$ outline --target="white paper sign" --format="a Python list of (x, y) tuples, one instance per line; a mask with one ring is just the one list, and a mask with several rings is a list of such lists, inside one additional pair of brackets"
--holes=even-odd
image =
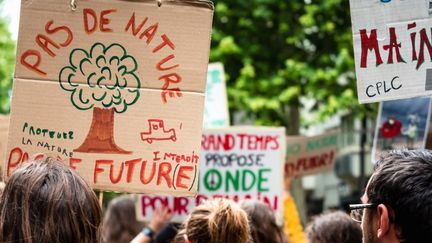
[(205, 100), (204, 121), (204, 127), (209, 128), (226, 127), (230, 125), (229, 122), (229, 115), (227, 97), (226, 88), (223, 65), (220, 63), (213, 63), (209, 64), (207, 76), (206, 96)]
[(432, 94), (432, 70), (431, 66), (432, 54), (432, 34), (430, 30), (432, 26), (431, 11), (431, 2), (427, 0), (350, 0), (353, 34), (358, 96), (360, 103), (366, 103), (407, 98)]

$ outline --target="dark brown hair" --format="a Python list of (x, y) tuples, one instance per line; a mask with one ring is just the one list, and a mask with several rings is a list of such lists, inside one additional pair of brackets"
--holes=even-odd
[(176, 238), (176, 242), (183, 242), (183, 234), (186, 234), (189, 241), (193, 243), (218, 243), (222, 242), (241, 243), (247, 243), (250, 239), (250, 230), (246, 212), (239, 207), (235, 202), (225, 199), (215, 199), (213, 200), (209, 200), (198, 206), (194, 209), (185, 223), (183, 229)]
[(43, 161), (34, 161), (25, 163), (14, 171), (6, 185), (0, 200), (0, 242), (26, 242), (30, 243), (57, 242), (70, 243), (81, 242), (86, 243), (99, 242), (99, 228), (101, 221), (101, 210), (95, 194), (82, 178), (61, 162), (48, 157)]
[(360, 225), (351, 219), (349, 215), (343, 212), (339, 211), (335, 211), (333, 212), (325, 213), (317, 216), (310, 222), (306, 229), (306, 234), (308, 238), (310, 243), (362, 243), (362, 233)]
[(375, 164), (375, 168), (367, 186), (366, 191), (367, 196), (370, 203), (383, 204), (388, 207), (394, 224), (399, 231), (398, 237), (401, 242), (412, 243), (423, 242), (432, 236), (432, 154), (430, 150), (400, 150), (393, 151), (385, 155)]
[(114, 199), (109, 203), (106, 211), (104, 217), (102, 235), (103, 242), (108, 243), (125, 242), (129, 242), (137, 236), (145, 225), (145, 223), (136, 221), (135, 207), (133, 198), (129, 195), (123, 195)]
[(273, 211), (270, 207), (263, 203), (255, 200), (245, 200), (240, 203), (241, 208), (245, 210), (248, 215), (250, 223), (251, 231), (252, 238), (254, 243), (272, 243), (270, 242), (279, 243), (286, 243), (287, 241), (283, 232), (281, 228), (277, 224), (275, 215)]

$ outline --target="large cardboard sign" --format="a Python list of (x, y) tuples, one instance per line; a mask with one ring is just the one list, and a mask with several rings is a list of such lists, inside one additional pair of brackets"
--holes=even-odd
[(304, 136), (287, 136), (287, 149), (286, 153), (285, 176), (293, 177), (296, 176), (301, 176), (313, 174), (332, 169), (334, 167), (337, 154), (337, 142), (338, 130), (321, 135), (308, 137)]
[(11, 122), (5, 171), (6, 178), (24, 160), (36, 153), (51, 153), (62, 157), (95, 189), (157, 194), (196, 195), (205, 86), (208, 62), (213, 6), (209, 1), (141, 1), (99, 0), (77, 1), (76, 8), (72, 9), (69, 1), (49, 0), (22, 1), (20, 28), (17, 52), (17, 63), (13, 91)]
[(213, 63), (209, 64), (207, 76), (206, 96), (205, 100), (204, 119), (204, 127), (207, 128), (228, 127), (230, 123), (229, 118), (228, 106), (226, 88), (224, 71), (222, 63)]
[(431, 97), (417, 97), (415, 98), (381, 102), (377, 119), (374, 141), (374, 145), (372, 151), (372, 161), (376, 162), (380, 157), (384, 153), (392, 150), (405, 148), (410, 149), (419, 149), (424, 148), (429, 124), (431, 107)]
[(423, 96), (432, 94), (432, 70), (430, 66), (432, 58), (432, 34), (430, 30), (432, 26), (432, 3), (427, 0), (350, 0), (352, 23), (358, 95), (360, 103), (365, 103)]
[(162, 206), (169, 207), (174, 214), (174, 221), (182, 222), (195, 206), (199, 205), (203, 200), (211, 198), (227, 198), (237, 201), (245, 199), (255, 199), (263, 202), (270, 206), (273, 210), (282, 215), (283, 204), (282, 200), (283, 186), (283, 168), (285, 152), (285, 128), (276, 128), (250, 127), (245, 128), (210, 129), (204, 131), (202, 139), (201, 161), (199, 181), (199, 192), (196, 198), (174, 197), (156, 197), (148, 195), (139, 195), (136, 204), (137, 219), (144, 221), (151, 220), (154, 209)]

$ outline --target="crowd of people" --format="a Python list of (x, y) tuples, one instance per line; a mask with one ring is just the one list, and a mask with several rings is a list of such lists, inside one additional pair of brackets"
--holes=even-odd
[[(291, 241), (285, 235), (272, 209), (260, 202), (251, 200), (236, 202), (225, 199), (208, 200), (196, 207), (182, 224), (171, 223), (172, 212), (166, 208), (160, 208), (155, 211), (152, 220), (147, 224), (137, 221), (135, 215), (134, 200), (126, 195), (112, 200), (103, 214), (95, 193), (82, 178), (63, 163), (51, 158), (40, 161), (33, 161), (25, 163), (13, 172), (2, 192), (0, 199), (0, 242), (131, 242), (136, 243), (159, 242), (205, 243), (228, 242), (240, 243), (265, 242), (286, 243)], [(432, 153), (425, 150), (405, 150), (391, 152), (378, 161), (366, 187), (360, 204), (350, 205), (351, 215), (338, 211), (325, 213), (314, 218), (307, 226), (305, 231), (308, 243), (371, 243), (400, 242), (411, 243), (430, 242), (432, 237), (432, 169)]]

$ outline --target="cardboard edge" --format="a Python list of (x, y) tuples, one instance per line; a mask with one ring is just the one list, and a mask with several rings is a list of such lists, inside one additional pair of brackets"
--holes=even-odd
[(149, 188), (144, 189), (147, 191), (145, 191), (137, 189), (132, 189), (131, 191), (130, 187), (126, 193), (125, 188), (126, 187), (120, 186), (115, 189), (110, 189), (106, 187), (112, 187), (112, 185), (104, 185), (100, 186), (92, 185), (92, 189), (98, 191), (106, 192), (123, 193), (140, 195), (141, 194), (151, 196), (158, 196), (169, 197), (171, 196), (176, 197), (195, 198), (198, 194), (198, 188), (195, 190), (188, 191), (180, 190), (173, 190), (167, 189), (161, 190), (157, 188), (150, 189), (149, 191)]
[[(0, 114), (0, 120), (5, 119), (3, 120), (7, 120), (8, 125), (7, 129), (6, 142), (4, 149), (4, 154), (0, 156), (1, 161), (0, 165), (0, 169), (1, 173), (0, 172), (1, 177), (1, 181), (4, 181), (5, 175), (6, 175), (5, 170), (6, 166), (6, 161), (8, 157), (7, 150), (8, 152), (8, 146), (9, 134), (10, 128), (9, 130), (10, 124), (10, 120), (11, 116), (10, 113), (8, 114)], [(0, 129), (2, 128), (1, 126)], [(1, 151), (1, 147), (0, 149)]]
[(171, 5), (190, 6), (209, 9), (209, 10), (214, 11), (214, 3), (210, 0), (120, 0), (122, 1), (133, 2), (152, 3), (152, 2), (158, 5), (160, 6), (158, 7), (163, 7), (163, 5)]

